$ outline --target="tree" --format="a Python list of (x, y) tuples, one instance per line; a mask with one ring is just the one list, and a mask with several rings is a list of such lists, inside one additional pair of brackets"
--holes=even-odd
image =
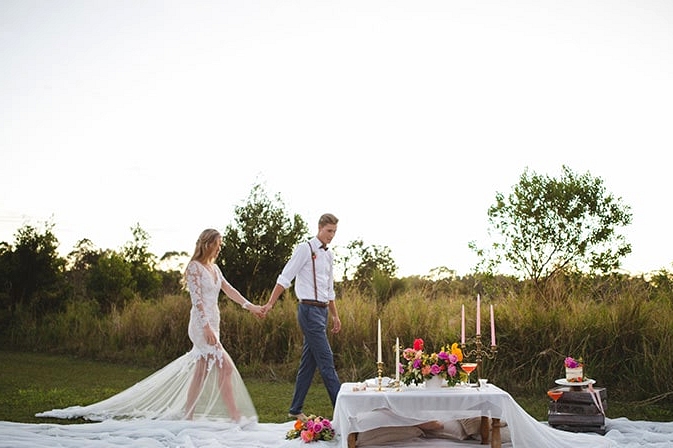
[(64, 274), (65, 262), (57, 254), (58, 241), (53, 232), (54, 223), (46, 222), (42, 234), (35, 226), (27, 225), (20, 228), (15, 235), (15, 243), (13, 248), (7, 245), (3, 248), (2, 255), (3, 260), (0, 264), (5, 271), (2, 276), (4, 284), (2, 286), (10, 305), (14, 308), (22, 305), (40, 314), (47, 311), (57, 310), (64, 301), (67, 295), (67, 287)]
[(397, 266), (392, 257), (390, 248), (386, 246), (366, 246), (362, 239), (350, 241), (346, 248), (347, 254), (339, 257), (337, 263), (342, 266), (344, 282), (349, 282), (349, 268), (353, 267), (352, 282), (361, 290), (371, 293), (379, 302), (384, 303), (404, 284), (394, 278), (397, 272)]
[(91, 240), (85, 238), (78, 241), (72, 251), (68, 254), (67, 259), (69, 268), (66, 272), (66, 276), (74, 291), (75, 297), (86, 298), (88, 293), (87, 289), (88, 279), (91, 270), (97, 263), (103, 252), (97, 249)]
[[(343, 257), (344, 263), (354, 267), (353, 280), (359, 284), (370, 284), (377, 273), (389, 278), (394, 277), (397, 271), (397, 266), (391, 255), (391, 249), (386, 246), (366, 246), (363, 240), (360, 239), (351, 241), (347, 246), (349, 255)], [(346, 275), (349, 266), (344, 266), (344, 275)]]
[(156, 256), (149, 251), (149, 246), (150, 236), (138, 223), (132, 229), (133, 240), (126, 243), (122, 249), (122, 253), (126, 262), (130, 264), (132, 275), (137, 292), (144, 298), (157, 298), (162, 288), (162, 278), (156, 269)]
[(592, 177), (588, 172), (582, 175), (575, 174), (567, 167), (563, 165), (563, 175), (558, 179), (525, 170), (509, 197), (499, 192), (496, 195), (496, 203), (489, 208), (489, 234), (501, 237), (492, 244), (492, 255), (489, 259), (487, 251), (477, 249), (474, 243), (469, 244), (482, 258), (480, 264), (491, 270), (501, 264), (503, 259), (516, 271), (533, 280), (536, 284), (560, 270), (564, 269), (602, 273), (611, 271), (620, 267), (620, 259), (631, 252), (631, 247), (617, 229), (631, 223), (632, 218), (629, 207), (607, 192), (601, 179)]
[(132, 271), (132, 265), (125, 260), (124, 257), (116, 252), (108, 250), (104, 252), (90, 269), (87, 279), (87, 289), (90, 295), (100, 304), (103, 311), (107, 312), (114, 307), (122, 307), (126, 302), (132, 298), (136, 287)]
[(183, 273), (187, 264), (190, 259), (190, 255), (185, 251), (171, 251), (163, 253), (165, 254), (160, 258), (158, 272), (162, 279), (162, 295), (166, 295), (179, 294), (183, 287)]
[(298, 242), (308, 237), (308, 230), (305, 221), (297, 214), (290, 218), (286, 215), (283, 202), (278, 193), (272, 201), (262, 185), (256, 183), (253, 187), (245, 204), (235, 207), (235, 224), (228, 225), (223, 234), (222, 249), (217, 261), (221, 265), (228, 280), (248, 297), (254, 297), (272, 289), (275, 284), (278, 275), (289, 258)]

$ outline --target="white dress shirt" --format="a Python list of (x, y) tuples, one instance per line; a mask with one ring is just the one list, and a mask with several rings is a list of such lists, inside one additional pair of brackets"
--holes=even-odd
[(295, 249), (290, 259), (277, 279), (277, 283), (287, 289), (295, 279), (295, 293), (299, 300), (316, 300), (314, 283), (313, 266), (310, 258), (315, 255), (315, 284), (317, 288), (317, 300), (323, 302), (333, 301), (335, 297), (333, 275), (333, 255), (331, 251), (320, 248), (322, 244), (318, 238), (314, 237), (307, 243), (300, 243)]

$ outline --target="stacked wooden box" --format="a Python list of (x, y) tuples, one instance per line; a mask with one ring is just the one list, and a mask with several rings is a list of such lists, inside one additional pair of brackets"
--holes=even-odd
[[(575, 387), (560, 386), (553, 389), (564, 392), (556, 404), (553, 400), (549, 400), (548, 424), (555, 428), (573, 432), (594, 432), (603, 435), (605, 434), (605, 417), (592, 399), (592, 395), (586, 387)], [(599, 387), (593, 387), (594, 391), (597, 392), (604, 411), (607, 409), (607, 393), (605, 388)]]

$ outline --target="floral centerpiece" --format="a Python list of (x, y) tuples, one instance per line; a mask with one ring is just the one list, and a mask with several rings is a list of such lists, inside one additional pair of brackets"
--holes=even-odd
[(403, 349), (402, 356), (403, 360), (398, 366), (400, 374), (400, 381), (407, 385), (413, 383), (417, 385), (435, 377), (439, 377), (446, 380), (448, 385), (456, 385), (460, 380), (460, 363), (463, 359), (463, 354), (457, 343), (450, 345), (442, 346), (438, 352), (428, 353), (424, 351), (424, 340), (419, 338), (414, 341), (413, 347)]
[(332, 440), (335, 435), (335, 431), (332, 427), (330, 420), (327, 419), (320, 416), (310, 415), (305, 422), (298, 419), (295, 423), (293, 429), (287, 432), (286, 439), (290, 439), (301, 438), (303, 442), (307, 443), (321, 440), (328, 441)]
[(577, 359), (570, 357), (566, 357), (564, 360), (564, 364), (566, 376), (566, 381), (571, 382), (584, 382), (584, 374), (583, 369), (584, 365), (581, 358)]

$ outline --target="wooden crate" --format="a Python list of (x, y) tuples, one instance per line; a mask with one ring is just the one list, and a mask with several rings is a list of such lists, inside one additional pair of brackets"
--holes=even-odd
[[(594, 402), (591, 395), (586, 387), (573, 387), (561, 386), (553, 389), (563, 391), (562, 397), (555, 403), (551, 400), (549, 400), (548, 422), (550, 426), (560, 429), (575, 432), (595, 432), (601, 434), (605, 434), (605, 417), (598, 408)], [(597, 387), (593, 388), (599, 394), (604, 411), (607, 409), (607, 392), (605, 388)]]

